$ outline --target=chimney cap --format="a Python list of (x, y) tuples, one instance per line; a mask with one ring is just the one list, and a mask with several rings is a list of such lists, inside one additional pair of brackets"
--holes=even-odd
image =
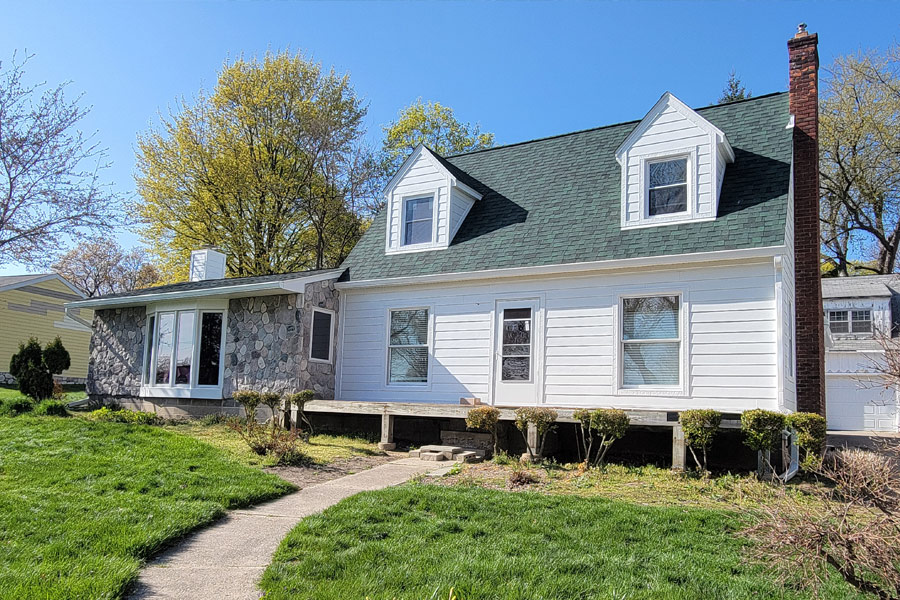
[(795, 35), (795, 37), (801, 37), (806, 36), (808, 35), (807, 28), (807, 24), (804, 22), (800, 22), (797, 27), (797, 31)]

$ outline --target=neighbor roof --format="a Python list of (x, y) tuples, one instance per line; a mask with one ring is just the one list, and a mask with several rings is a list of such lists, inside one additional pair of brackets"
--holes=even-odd
[(892, 293), (888, 286), (889, 283), (898, 284), (900, 280), (896, 275), (876, 275), (874, 276), (834, 277), (822, 279), (822, 294), (824, 299), (857, 298), (891, 297)]
[(94, 307), (134, 305), (164, 300), (206, 296), (230, 296), (256, 293), (274, 290), (289, 293), (296, 290), (287, 289), (285, 285), (297, 283), (304, 284), (339, 276), (340, 270), (314, 270), (308, 271), (260, 276), (214, 279), (165, 285), (141, 289), (130, 292), (111, 294), (71, 303), (71, 307)]
[(735, 163), (727, 165), (716, 220), (625, 230), (621, 230), (621, 170), (615, 156), (616, 149), (639, 122), (635, 121), (444, 158), (443, 162), (469, 177), (464, 181), (484, 196), (475, 203), (447, 249), (391, 255), (384, 254), (386, 214), (382, 210), (342, 266), (349, 269), (342, 278), (355, 281), (565, 264), (784, 245), (792, 146), (787, 93), (779, 93), (701, 109), (696, 111), (726, 134), (736, 154)]
[(44, 273), (42, 274), (33, 274), (4, 276), (0, 276), (0, 292), (22, 288), (31, 284), (33, 285), (52, 280), (57, 280), (67, 287), (72, 290), (73, 294), (79, 296), (84, 297), (83, 293), (71, 283), (60, 275), (56, 273)]

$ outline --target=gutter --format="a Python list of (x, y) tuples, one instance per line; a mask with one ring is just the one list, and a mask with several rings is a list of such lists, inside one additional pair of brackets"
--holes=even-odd
[(207, 297), (212, 296), (227, 296), (231, 297), (250, 296), (257, 292), (273, 290), (282, 291), (286, 293), (303, 293), (306, 285), (334, 278), (340, 275), (341, 270), (333, 270), (312, 276), (278, 281), (272, 281), (238, 285), (226, 285), (219, 287), (182, 291), (178, 290), (160, 293), (148, 293), (112, 298), (97, 298), (71, 302), (65, 305), (67, 311), (71, 308), (102, 308), (141, 305), (156, 302)]
[(417, 284), (485, 280), (512, 277), (558, 275), (608, 270), (691, 264), (707, 262), (745, 260), (778, 256), (786, 252), (786, 245), (766, 247), (650, 257), (643, 257), (540, 266), (532, 266), (465, 272), (444, 273), (381, 279), (374, 279), (335, 283), (336, 289), (351, 289), (399, 286)]

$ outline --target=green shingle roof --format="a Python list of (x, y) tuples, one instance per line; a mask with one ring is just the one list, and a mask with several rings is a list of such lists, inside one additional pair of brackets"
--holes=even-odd
[(716, 220), (621, 231), (621, 170), (614, 153), (639, 121), (630, 122), (456, 156), (443, 159), (470, 177), (466, 182), (482, 193), (447, 249), (406, 254), (384, 254), (386, 215), (383, 210), (343, 264), (351, 281), (560, 264), (772, 246), (784, 243), (792, 146), (787, 93), (779, 93), (738, 102), (699, 109), (698, 113), (725, 133), (735, 152), (735, 163), (727, 165)]

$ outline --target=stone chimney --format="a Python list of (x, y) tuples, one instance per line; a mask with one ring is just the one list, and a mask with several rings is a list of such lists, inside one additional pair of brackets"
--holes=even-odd
[(211, 247), (204, 247), (199, 250), (192, 251), (190, 260), (189, 281), (193, 282), (214, 279), (220, 279), (225, 277), (226, 263), (226, 255)]
[(796, 363), (797, 410), (825, 415), (824, 316), (822, 300), (820, 268), (819, 184), (818, 153), (818, 70), (817, 35), (808, 33), (805, 23), (801, 23), (796, 34), (788, 42), (790, 72), (789, 81), (790, 112), (793, 120), (793, 160), (792, 169), (794, 224)]

